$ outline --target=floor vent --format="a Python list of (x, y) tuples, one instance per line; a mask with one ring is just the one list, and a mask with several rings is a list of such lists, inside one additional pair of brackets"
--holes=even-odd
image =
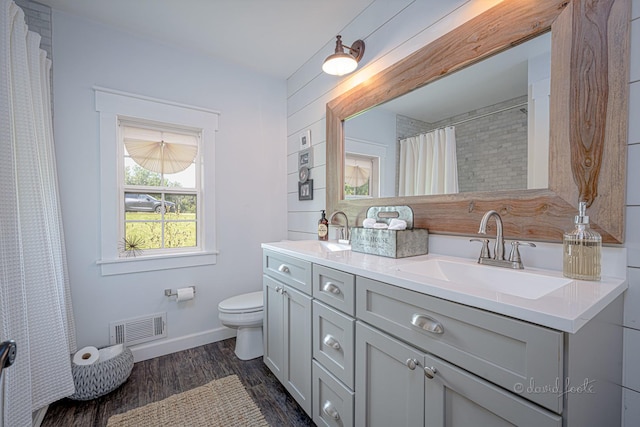
[(166, 326), (166, 313), (157, 313), (151, 315), (127, 319), (110, 323), (110, 344), (113, 345), (123, 343), (129, 346), (167, 337)]

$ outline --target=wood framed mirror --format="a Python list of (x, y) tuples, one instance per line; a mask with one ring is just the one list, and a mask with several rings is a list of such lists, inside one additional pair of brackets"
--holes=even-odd
[[(430, 233), (476, 235), (481, 217), (487, 210), (496, 209), (503, 218), (505, 236), (512, 239), (560, 242), (564, 231), (571, 226), (579, 200), (587, 201), (592, 227), (602, 234), (604, 243), (623, 243), (624, 225), (627, 140), (630, 0), (538, 0), (509, 0), (498, 4), (329, 102), (326, 109), (327, 143), (327, 212), (341, 210), (347, 214), (351, 224), (361, 224), (370, 206), (409, 205), (414, 209), (414, 226), (429, 229)], [(549, 155), (549, 189), (500, 191), (441, 195), (345, 200), (343, 195), (344, 181), (344, 120), (548, 31), (552, 38)]]

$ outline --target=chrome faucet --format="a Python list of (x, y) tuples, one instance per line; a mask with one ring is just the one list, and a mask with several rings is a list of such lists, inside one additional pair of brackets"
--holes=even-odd
[(500, 260), (504, 260), (504, 250), (503, 227), (503, 223), (501, 218), (497, 211), (491, 210), (485, 213), (481, 221), (478, 233), (481, 234), (486, 235), (486, 229), (489, 221), (492, 216), (495, 217), (496, 227), (496, 239), (494, 247), (494, 254), (493, 259)]
[(348, 219), (347, 215), (341, 211), (336, 211), (331, 214), (328, 221), (329, 225), (333, 225), (333, 220), (335, 216), (340, 214), (344, 217), (345, 225), (340, 225), (338, 241), (341, 243), (350, 243), (350, 233)]
[(535, 247), (535, 244), (528, 242), (521, 242), (515, 241), (511, 243), (512, 247), (509, 257), (509, 260), (505, 260), (504, 253), (505, 253), (503, 233), (503, 223), (499, 213), (493, 209), (485, 213), (481, 221), (478, 233), (486, 236), (486, 228), (491, 217), (495, 217), (496, 227), (496, 241), (494, 247), (494, 253), (492, 258), (489, 249), (489, 239), (471, 239), (471, 241), (478, 241), (482, 243), (482, 248), (478, 263), (482, 264), (517, 269), (522, 269), (524, 268), (519, 251), (519, 245), (525, 245)]

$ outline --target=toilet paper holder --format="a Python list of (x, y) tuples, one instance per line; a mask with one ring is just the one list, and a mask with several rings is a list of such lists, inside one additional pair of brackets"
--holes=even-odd
[[(177, 289), (175, 292), (170, 289), (166, 289), (165, 288), (164, 293), (166, 297), (178, 296)], [(196, 291), (195, 286), (188, 286), (193, 289), (193, 292), (195, 295)]]

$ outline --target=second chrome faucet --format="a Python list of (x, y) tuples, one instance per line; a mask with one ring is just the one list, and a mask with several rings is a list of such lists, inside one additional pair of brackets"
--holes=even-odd
[(482, 243), (482, 248), (478, 263), (488, 265), (517, 269), (522, 269), (524, 268), (519, 251), (519, 245), (525, 245), (535, 247), (535, 244), (528, 242), (520, 242), (516, 241), (512, 242), (512, 248), (508, 260), (505, 260), (505, 250), (503, 234), (503, 222), (498, 212), (493, 209), (485, 213), (480, 223), (478, 234), (486, 235), (488, 222), (493, 216), (496, 224), (496, 238), (492, 258), (489, 248), (489, 239), (471, 239), (471, 241), (478, 241)]

